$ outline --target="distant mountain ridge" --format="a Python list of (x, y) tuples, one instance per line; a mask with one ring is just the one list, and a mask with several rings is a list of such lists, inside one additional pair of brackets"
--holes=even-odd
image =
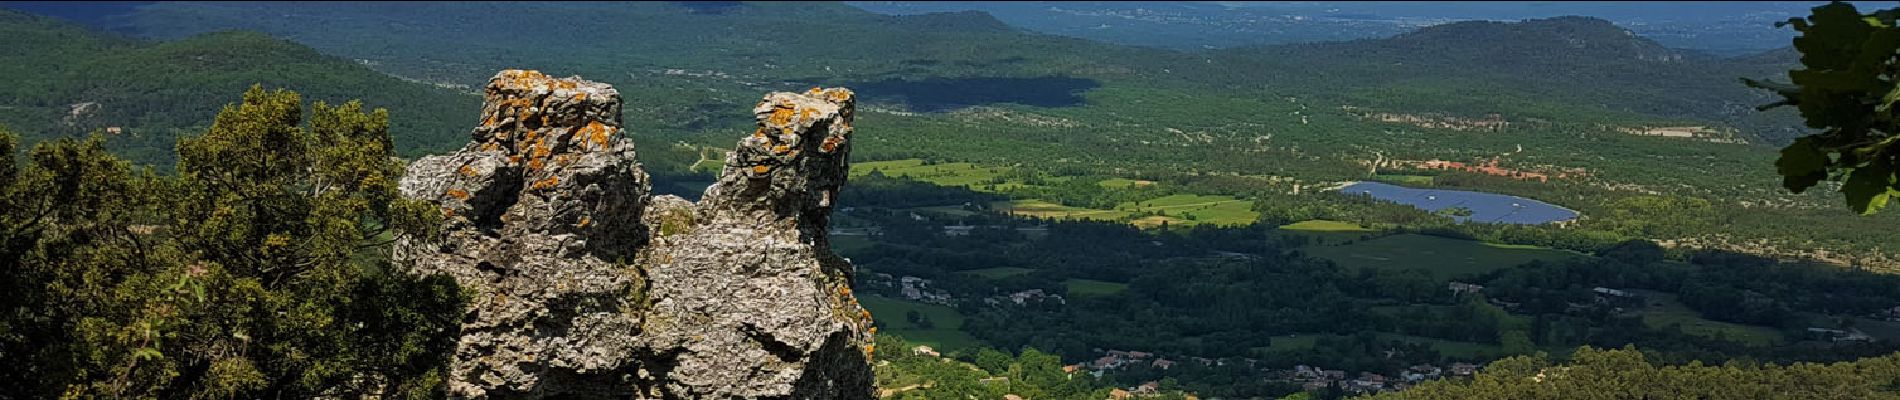
[(1474, 43), (1497, 43), (1502, 45), (1479, 45), (1453, 48), (1466, 51), (1438, 54), (1446, 57), (1471, 56), (1504, 58), (1510, 55), (1533, 54), (1556, 51), (1569, 56), (1584, 57), (1624, 57), (1647, 61), (1679, 61), (1684, 55), (1683, 51), (1668, 48), (1655, 41), (1638, 35), (1607, 20), (1581, 16), (1566, 16), (1517, 22), (1465, 21), (1427, 27), (1375, 42), (1397, 47), (1416, 46), (1428, 46), (1441, 42)]
[[(1752, 106), (1772, 102), (1768, 95), (1737, 83), (1740, 77), (1781, 79), (1794, 65), (1777, 56), (1726, 59), (1663, 46), (1602, 19), (1590, 17), (1561, 17), (1510, 22), (1468, 21), (1429, 27), (1390, 38), (1321, 43), (1243, 47), (1213, 52), (1213, 60), (1279, 71), (1283, 86), (1329, 87), (1342, 94), (1342, 101), (1381, 108), (1478, 116), (1490, 113), (1547, 119), (1568, 113), (1588, 117), (1594, 109), (1629, 115), (1647, 115), (1659, 120), (1719, 122), (1740, 127), (1751, 141), (1778, 143), (1792, 137), (1786, 127), (1799, 127), (1799, 122), (1786, 115), (1757, 113)], [(1239, 79), (1216, 66), (1196, 71), (1212, 81)]]
[(963, 11), (959, 12), (928, 13), (926, 14), (890, 16), (892, 23), (913, 28), (921, 28), (935, 31), (952, 32), (1011, 32), (1020, 30), (996, 18), (988, 13), (980, 11)]

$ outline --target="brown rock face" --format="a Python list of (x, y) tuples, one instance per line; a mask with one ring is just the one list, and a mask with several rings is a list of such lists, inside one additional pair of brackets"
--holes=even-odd
[(651, 197), (647, 179), (620, 127), (620, 99), (612, 87), (575, 78), (554, 79), (534, 71), (500, 72), (488, 85), (481, 123), (473, 132), (474, 141), (456, 153), (422, 158), (410, 166), (401, 184), (405, 196), (435, 201), (447, 215), (442, 237), (400, 237), (394, 256), (420, 274), (449, 274), (473, 295), (449, 376), (450, 396), (486, 398), (610, 398), (871, 399), (869, 315), (849, 293), (851, 266), (830, 252), (825, 235), (827, 216), (846, 175), (853, 101), (848, 89), (817, 89), (804, 93), (771, 93), (755, 110), (760, 126), (728, 156), (725, 171), (698, 205), (673, 196)]

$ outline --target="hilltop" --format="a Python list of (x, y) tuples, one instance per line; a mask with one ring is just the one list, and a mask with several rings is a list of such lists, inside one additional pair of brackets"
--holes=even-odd
[(134, 160), (169, 166), (171, 142), (184, 130), (204, 126), (230, 96), (253, 84), (301, 90), (313, 99), (336, 101), (360, 97), (369, 106), (396, 109), (424, 118), (399, 118), (392, 122), (395, 131), (404, 138), (398, 149), (408, 155), (447, 149), (446, 140), (454, 133), (458, 106), (473, 107), (478, 99), (471, 94), (393, 78), (346, 59), (320, 53), (308, 47), (255, 32), (217, 31), (166, 41), (139, 40), (90, 29), (49, 18), (0, 9), (0, 35), (22, 50), (0, 54), (0, 72), (14, 78), (0, 84), (0, 122), (24, 133), (28, 143), (45, 138), (80, 135), (96, 130), (118, 133), (111, 146)]
[[(1743, 128), (1740, 134), (1754, 142), (1781, 143), (1793, 137), (1776, 128), (1800, 125), (1795, 118), (1763, 119), (1751, 107), (1773, 101), (1764, 94), (1737, 84), (1736, 77), (1780, 77), (1792, 64), (1725, 59), (1669, 48), (1596, 17), (1562, 17), (1518, 22), (1467, 21), (1429, 27), (1388, 38), (1325, 43), (1247, 47), (1218, 51), (1213, 59), (1227, 66), (1254, 65), (1285, 72), (1268, 79), (1282, 86), (1310, 92), (1330, 87), (1342, 101), (1379, 108), (1444, 112), (1468, 116), (1496, 113), (1518, 120), (1529, 118), (1574, 122), (1611, 122), (1636, 119), (1715, 122)], [(1206, 71), (1215, 80), (1233, 79), (1232, 75)]]

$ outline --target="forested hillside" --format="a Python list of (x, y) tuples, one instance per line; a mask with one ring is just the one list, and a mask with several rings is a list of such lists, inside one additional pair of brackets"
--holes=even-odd
[(1657, 365), (1633, 349), (1603, 350), (1586, 348), (1578, 351), (1568, 363), (1554, 363), (1545, 357), (1515, 357), (1497, 361), (1469, 381), (1433, 382), (1409, 390), (1367, 397), (1374, 400), (1411, 399), (1510, 399), (1641, 398), (1756, 399), (1892, 399), (1900, 396), (1893, 388), (1900, 380), (1900, 365), (1894, 356), (1873, 357), (1851, 362), (1825, 363), (1805, 363), (1783, 366), (1740, 363), (1724, 364)]
[(139, 40), (96, 31), (51, 18), (0, 10), (0, 36), (6, 37), (10, 49), (0, 53), (0, 71), (10, 78), (0, 85), (0, 123), (23, 133), (26, 144), (57, 137), (76, 137), (96, 130), (117, 131), (107, 146), (135, 161), (170, 166), (172, 141), (182, 132), (205, 126), (231, 95), (255, 83), (305, 90), (312, 98), (334, 100), (361, 98), (373, 105), (401, 109), (418, 117), (393, 121), (393, 128), (402, 138), (400, 153), (407, 154), (446, 150), (448, 144), (460, 141), (463, 121), (476, 99), (474, 95), (395, 79), (344, 59), (324, 55), (304, 46), (252, 32), (215, 32), (163, 42)]
[[(1212, 53), (1225, 64), (1198, 69), (1191, 75), (1215, 82), (1265, 80), (1282, 91), (1336, 94), (1340, 101), (1381, 109), (1446, 112), (1470, 118), (1496, 112), (1511, 121), (1537, 119), (1568, 123), (1616, 123), (1648, 118), (1658, 122), (1712, 121), (1744, 128), (1742, 134), (1751, 140), (1785, 144), (1799, 124), (1789, 113), (1771, 114), (1780, 118), (1765, 118), (1751, 108), (1773, 100), (1769, 95), (1736, 84), (1736, 77), (1775, 77), (1793, 65), (1792, 60), (1734, 60), (1671, 49), (1598, 18), (1562, 17), (1517, 23), (1469, 21), (1430, 27), (1388, 38), (1343, 42), (1235, 48)], [(1267, 77), (1235, 76), (1259, 70), (1280, 71)]]

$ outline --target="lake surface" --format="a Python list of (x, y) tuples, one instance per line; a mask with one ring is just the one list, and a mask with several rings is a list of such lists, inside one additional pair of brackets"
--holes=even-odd
[(1465, 217), (1452, 217), (1461, 222), (1509, 223), (1514, 224), (1540, 224), (1575, 219), (1579, 213), (1569, 209), (1536, 200), (1514, 196), (1483, 192), (1433, 189), (1419, 189), (1374, 182), (1357, 182), (1340, 188), (1341, 192), (1350, 195), (1369, 195), (1375, 198), (1412, 206), (1429, 211), (1435, 211), (1455, 207), (1464, 207), (1472, 211), (1472, 215)]

